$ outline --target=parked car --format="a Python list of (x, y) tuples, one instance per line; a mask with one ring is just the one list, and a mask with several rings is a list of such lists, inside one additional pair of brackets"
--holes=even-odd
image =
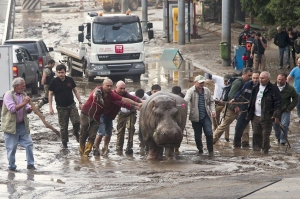
[(29, 52), (33, 58), (33, 60), (35, 60), (38, 66), (39, 70), (39, 84), (41, 88), (41, 79), (43, 72), (44, 66), (46, 66), (51, 57), (49, 53), (49, 52), (54, 50), (53, 49), (52, 47), (47, 48), (43, 40), (44, 39), (9, 39), (11, 40), (6, 40), (4, 43), (4, 45), (17, 45), (25, 47)]
[(38, 92), (39, 71), (39, 69), (36, 62), (35, 62), (27, 49), (21, 46), (13, 45), (12, 44), (13, 50), (13, 67), (13, 78), (20, 77), (24, 79), (26, 83), (26, 87), (29, 88), (31, 87), (31, 94), (37, 94)]

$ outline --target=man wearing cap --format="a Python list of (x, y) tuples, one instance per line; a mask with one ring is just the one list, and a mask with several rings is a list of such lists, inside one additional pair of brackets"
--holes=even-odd
[(191, 120), (194, 131), (195, 140), (197, 148), (198, 148), (199, 154), (203, 154), (202, 133), (202, 128), (206, 137), (207, 148), (209, 155), (212, 156), (213, 154), (213, 140), (212, 121), (212, 117), (216, 117), (215, 106), (214, 101), (212, 97), (211, 92), (207, 87), (204, 87), (205, 78), (200, 75), (196, 76), (194, 81), (195, 85), (188, 90), (184, 99), (189, 104), (190, 108), (190, 112), (189, 119)]
[(247, 39), (246, 44), (246, 55), (248, 59), (247, 60), (247, 67), (252, 67), (253, 65), (253, 59), (251, 57), (251, 48), (253, 44), (255, 38), (256, 32), (254, 31), (250, 31), (250, 35), (252, 35)]
[[(222, 97), (224, 92), (223, 91), (226, 86), (228, 86), (228, 81), (233, 77), (229, 74), (225, 74), (224, 77), (219, 76), (217, 75), (213, 75), (209, 73), (205, 73), (206, 83), (208, 83), (212, 81), (215, 85), (214, 89), (214, 93), (213, 98), (215, 101), (216, 116), (214, 120), (213, 118), (213, 130), (215, 130), (219, 124), (220, 123), (220, 119), (221, 113), (225, 106), (223, 102), (222, 104), (223, 97)], [(229, 125), (228, 128), (225, 129), (225, 139), (228, 143), (229, 141)]]
[[(226, 113), (222, 122), (213, 133), (213, 140), (214, 144), (217, 142), (225, 130), (238, 116), (240, 112), (239, 106), (236, 105), (236, 104), (232, 104), (228, 106)], [(250, 80), (252, 76), (252, 69), (250, 68), (244, 68), (242, 74), (241, 78), (236, 78), (238, 79), (234, 80), (231, 86), (231, 88), (228, 95), (228, 100), (230, 101), (235, 95), (243, 86), (246, 82)]]

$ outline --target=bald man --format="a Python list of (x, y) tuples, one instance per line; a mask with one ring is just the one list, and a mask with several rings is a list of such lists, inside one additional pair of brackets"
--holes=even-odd
[(251, 120), (252, 124), (253, 134), (253, 149), (258, 151), (262, 150), (264, 154), (268, 154), (270, 147), (270, 137), (272, 129), (272, 125), (273, 121), (278, 124), (281, 113), (280, 111), (281, 105), (281, 96), (278, 87), (270, 82), (270, 72), (263, 71), (259, 77), (259, 85), (253, 88), (251, 95), (251, 99), (249, 103), (248, 112), (248, 117), (247, 119)]
[[(91, 151), (95, 140), (96, 134), (100, 124), (104, 125), (100, 118), (104, 114), (109, 117), (119, 111), (120, 107), (131, 109), (138, 110), (142, 103), (134, 102), (133, 100), (123, 97), (112, 91), (113, 82), (109, 79), (104, 79), (102, 86), (98, 86), (93, 90), (88, 99), (81, 109), (80, 121), (81, 127), (80, 140), (79, 138), (80, 146), (80, 152), (82, 156), (87, 157)], [(86, 142), (87, 138), (89, 140)]]
[(94, 155), (99, 156), (100, 154), (99, 150), (99, 146), (102, 140), (103, 137), (104, 141), (104, 146), (102, 149), (102, 153), (103, 155), (107, 155), (108, 151), (108, 145), (110, 141), (112, 133), (112, 122), (115, 118), (119, 112), (121, 107), (128, 108), (126, 109), (133, 110), (140, 110), (140, 106), (142, 105), (142, 102), (138, 97), (130, 95), (125, 89), (126, 87), (125, 83), (122, 81), (118, 81), (115, 89), (113, 92), (121, 97), (122, 97), (131, 101), (133, 102), (128, 104), (138, 105), (136, 106), (127, 106), (127, 107), (122, 105), (122, 102), (118, 101), (119, 102), (110, 103), (110, 105), (105, 108), (103, 113), (101, 116), (100, 120), (100, 124), (94, 144)]

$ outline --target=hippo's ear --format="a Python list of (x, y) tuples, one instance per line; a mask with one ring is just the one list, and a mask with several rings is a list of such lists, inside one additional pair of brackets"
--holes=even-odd
[(153, 109), (155, 106), (155, 102), (156, 101), (152, 100), (149, 105), (151, 105), (149, 106)]

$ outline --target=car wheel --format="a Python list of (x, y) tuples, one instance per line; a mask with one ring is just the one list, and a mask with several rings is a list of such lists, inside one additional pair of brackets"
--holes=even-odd
[(136, 11), (138, 9), (139, 5), (138, 0), (129, 0), (129, 7), (131, 11)]
[(44, 84), (43, 86), (41, 82), (42, 80), (42, 76), (39, 75), (38, 78), (39, 76), (38, 80), (39, 78), (38, 83), (38, 89), (40, 90), (44, 90)]
[(31, 94), (33, 95), (38, 94), (38, 80), (39, 82), (38, 74), (36, 74), (35, 77), (35, 82), (32, 84), (31, 89)]

